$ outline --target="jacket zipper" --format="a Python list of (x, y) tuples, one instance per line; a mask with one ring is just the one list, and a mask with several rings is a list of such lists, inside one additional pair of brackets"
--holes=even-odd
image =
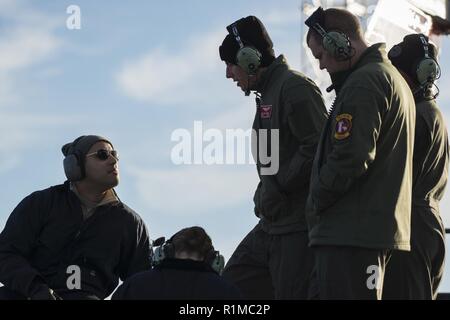
[(325, 144), (325, 139), (326, 139), (328, 135), (328, 131), (330, 130), (332, 120), (332, 116), (335, 110), (336, 106), (336, 104), (337, 96), (336, 96), (333, 101), (331, 105), (330, 109), (328, 112), (328, 117), (325, 129), (324, 130), (323, 140), (321, 146), (320, 155), (318, 165), (319, 163), (318, 171), (320, 174), (320, 169), (323, 163), (324, 152)]

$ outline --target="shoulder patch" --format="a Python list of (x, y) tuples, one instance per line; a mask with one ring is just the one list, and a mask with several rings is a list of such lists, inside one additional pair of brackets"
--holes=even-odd
[(352, 116), (349, 114), (341, 114), (336, 117), (336, 122), (335, 133), (334, 137), (338, 140), (342, 140), (350, 136), (350, 132), (352, 127)]

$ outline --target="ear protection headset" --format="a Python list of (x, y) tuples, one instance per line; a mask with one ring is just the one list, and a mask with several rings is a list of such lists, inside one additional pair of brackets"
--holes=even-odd
[(64, 171), (66, 176), (69, 181), (78, 181), (83, 179), (85, 175), (84, 162), (82, 158), (81, 152), (76, 148), (77, 144), (86, 136), (81, 136), (72, 143), (64, 146), (63, 148), (68, 148), (67, 154), (63, 161)]
[[(173, 237), (166, 241), (164, 237), (162, 237), (155, 240), (153, 244), (155, 250), (152, 256), (152, 266), (158, 266), (166, 259), (175, 257), (175, 249), (173, 243), (172, 244)], [(211, 267), (214, 271), (220, 275), (222, 274), (225, 264), (225, 260), (223, 256), (219, 252), (219, 251), (213, 250), (209, 251), (204, 259), (204, 262)]]
[(233, 24), (227, 27), (228, 32), (233, 35), (240, 48), (236, 55), (236, 59), (237, 65), (241, 67), (248, 75), (255, 75), (257, 70), (261, 64), (262, 55), (255, 47), (251, 46), (245, 46), (241, 39), (235, 22)]
[(419, 59), (413, 66), (412, 74), (416, 74), (416, 79), (420, 85), (425, 85), (429, 84), (429, 85), (433, 84), (436, 79), (440, 77), (440, 69), (439, 65), (434, 58), (431, 57), (429, 51), (429, 44), (427, 40), (423, 34), (419, 34), (419, 38), (423, 47), (424, 56)]
[(85, 177), (85, 156), (89, 149), (96, 143), (102, 141), (112, 145), (106, 138), (96, 135), (84, 135), (76, 139), (71, 143), (65, 144), (62, 148), (62, 152), (65, 157), (63, 163), (64, 169), (66, 176), (69, 181), (79, 181)]
[(340, 61), (345, 61), (350, 59), (353, 55), (353, 49), (349, 37), (345, 33), (338, 31), (326, 31), (322, 25), (324, 21), (324, 11), (322, 7), (319, 7), (305, 22), (306, 25), (314, 30), (321, 36), (322, 40), (322, 44), (323, 48), (337, 60)]

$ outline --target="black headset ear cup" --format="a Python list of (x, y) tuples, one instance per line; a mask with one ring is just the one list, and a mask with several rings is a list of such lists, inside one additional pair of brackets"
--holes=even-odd
[(173, 244), (172, 245), (171, 241), (167, 241), (167, 242), (163, 244), (163, 250), (166, 258), (174, 258), (175, 254), (175, 250)]
[(261, 64), (262, 55), (256, 48), (249, 46), (244, 46), (237, 51), (236, 57), (237, 65), (241, 67), (247, 74), (251, 75), (255, 75), (257, 70)]
[(80, 167), (78, 156), (75, 154), (70, 154), (65, 157), (65, 158), (63, 162), (64, 170), (66, 176), (69, 181), (73, 181), (73, 182), (81, 180), (83, 178), (83, 174), (81, 166)]
[(170, 240), (168, 240), (163, 243), (155, 248), (155, 250), (152, 256), (152, 266), (156, 266), (160, 264), (164, 259), (173, 258), (175, 254), (174, 246), (173, 245)]

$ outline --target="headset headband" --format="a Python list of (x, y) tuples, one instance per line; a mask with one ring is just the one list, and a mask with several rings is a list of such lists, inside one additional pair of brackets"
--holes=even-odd
[(428, 42), (422, 34), (419, 34), (419, 37), (422, 43), (424, 51), (424, 57), (428, 59), (429, 57), (430, 59), (429, 53), (429, 49)]
[(317, 31), (322, 38), (326, 37), (326, 33), (327, 33), (323, 27), (318, 23), (320, 22), (317, 22), (312, 25), (312, 28)]
[(244, 45), (241, 39), (237, 28), (236, 23), (233, 23), (230, 27), (233, 35), (238, 43), (241, 49), (242, 47), (243, 49)]

